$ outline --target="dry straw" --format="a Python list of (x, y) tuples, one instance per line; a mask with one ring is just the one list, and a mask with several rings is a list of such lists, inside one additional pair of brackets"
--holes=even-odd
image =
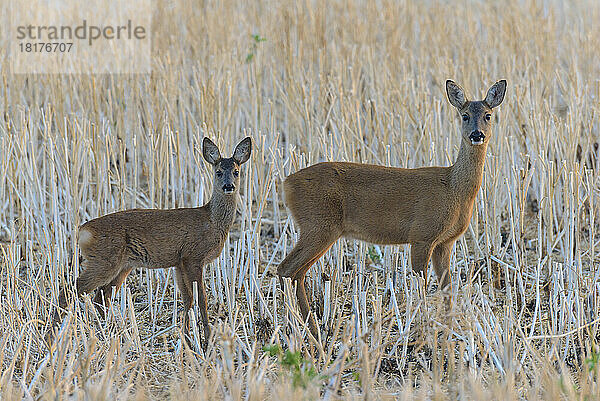
[[(154, 72), (150, 75), (69, 75), (25, 76), (8, 74), (7, 39), (2, 39), (0, 106), (4, 117), (0, 130), (0, 399), (235, 399), (467, 399), (589, 399), (598, 397), (600, 281), (598, 265), (600, 94), (600, 4), (596, 1), (422, 1), (276, 1), (254, 2), (159, 0), (153, 28)], [(313, 341), (296, 308), (292, 288), (279, 289), (275, 270), (298, 236), (281, 200), (281, 180), (289, 173), (320, 160), (346, 160), (407, 167), (450, 164), (459, 147), (458, 117), (445, 98), (443, 82), (454, 78), (475, 98), (500, 77), (510, 82), (504, 104), (500, 107), (471, 226), (452, 252), (453, 308), (448, 314), (440, 296), (412, 273), (405, 247), (381, 247), (341, 240), (311, 269), (306, 281), (321, 324), (321, 343)], [(47, 344), (43, 337), (57, 308), (59, 289), (65, 285), (71, 297), (79, 263), (75, 238), (78, 225), (102, 214), (128, 208), (196, 206), (209, 199), (212, 172), (199, 156), (198, 143), (207, 135), (227, 150), (246, 134), (256, 143), (252, 159), (243, 169), (240, 212), (221, 257), (205, 269), (214, 342), (206, 354), (195, 352), (182, 341), (178, 312), (181, 307), (172, 270), (135, 271), (114, 298), (112, 313), (103, 321), (85, 297), (64, 312), (54, 344)], [(200, 342), (196, 326), (192, 343)]]

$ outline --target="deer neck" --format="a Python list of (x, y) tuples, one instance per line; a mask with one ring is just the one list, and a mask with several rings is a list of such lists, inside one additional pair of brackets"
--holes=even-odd
[(464, 140), (462, 140), (458, 156), (455, 162), (450, 168), (451, 184), (456, 191), (459, 198), (472, 201), (474, 200), (481, 185), (486, 152), (487, 147), (487, 143), (477, 146), (473, 146)]
[(230, 194), (219, 193), (215, 191), (207, 205), (210, 212), (211, 220), (228, 232), (234, 220), (237, 206), (237, 199), (238, 195), (237, 192)]

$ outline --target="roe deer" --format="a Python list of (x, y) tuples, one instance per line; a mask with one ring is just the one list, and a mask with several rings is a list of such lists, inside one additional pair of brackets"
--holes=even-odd
[(204, 328), (204, 345), (205, 349), (210, 337), (205, 287), (203, 281), (203, 267), (219, 256), (234, 220), (239, 187), (239, 167), (249, 159), (252, 145), (251, 138), (247, 137), (238, 144), (231, 158), (222, 158), (218, 147), (209, 139), (204, 137), (202, 149), (204, 159), (214, 167), (214, 181), (212, 197), (204, 206), (196, 208), (183, 208), (166, 210), (136, 209), (119, 212), (100, 217), (83, 224), (79, 229), (78, 244), (84, 259), (84, 270), (78, 278), (76, 285), (78, 294), (87, 293), (98, 288), (93, 302), (108, 306), (113, 285), (117, 291), (132, 269), (137, 267), (154, 268), (166, 268), (175, 266), (177, 284), (180, 289), (184, 303), (184, 330), (188, 329), (188, 313), (193, 301), (193, 282), (197, 281), (199, 307)]
[(503, 100), (506, 88), (506, 80), (498, 81), (489, 89), (483, 101), (468, 101), (461, 87), (448, 79), (446, 89), (449, 100), (462, 116), (462, 139), (456, 163), (449, 167), (429, 167), (410, 169), (344, 162), (323, 162), (303, 169), (287, 177), (284, 182), (285, 202), (299, 228), (300, 236), (295, 246), (278, 267), (278, 276), (292, 279), (296, 284), (296, 294), (303, 318), (308, 321), (311, 332), (317, 339), (318, 331), (313, 316), (309, 314), (310, 309), (305, 290), (304, 280), (307, 270), (342, 236), (379, 244), (411, 244), (411, 258), (413, 270), (418, 273), (427, 268), (430, 256), (442, 289), (449, 284), (449, 266), (452, 247), (457, 238), (465, 232), (470, 222), (474, 200), (481, 184), (486, 150), (491, 132), (491, 113)]

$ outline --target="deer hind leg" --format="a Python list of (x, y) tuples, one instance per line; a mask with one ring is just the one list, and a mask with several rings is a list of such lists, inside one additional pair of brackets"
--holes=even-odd
[[(87, 293), (99, 288), (94, 300), (100, 315), (104, 317), (104, 310), (100, 307), (102, 304), (102, 292), (104, 292), (104, 300), (109, 302), (112, 289), (112, 285), (116, 285), (116, 281), (120, 278), (119, 286), (131, 269), (131, 266), (126, 266), (126, 262), (123, 255), (118, 254), (111, 259), (96, 257), (91, 257), (84, 255), (83, 270), (77, 279), (76, 285), (78, 296)], [(124, 269), (127, 273), (123, 277), (119, 277)]]
[(88, 293), (99, 287), (105, 286), (109, 283), (119, 274), (120, 270), (118, 264), (112, 261), (106, 260), (100, 260), (93, 258), (95, 259), (86, 259), (83, 264), (84, 265), (84, 269), (77, 279), (76, 283), (77, 293), (80, 295)]
[[(112, 281), (114, 275), (118, 273), (118, 267), (115, 267), (115, 263), (104, 259), (92, 257), (84, 253), (82, 265), (83, 270), (76, 281), (76, 286), (77, 294), (80, 295), (91, 292), (97, 288), (103, 286)], [(46, 340), (51, 341), (53, 337), (53, 329), (57, 326), (61, 319), (61, 313), (57, 309), (53, 317), (52, 324), (46, 335)], [(60, 291), (58, 300), (59, 308), (67, 308), (68, 304), (67, 290), (64, 286)], [(103, 315), (103, 311), (99, 309), (100, 314)]]
[(439, 288), (443, 290), (450, 284), (450, 261), (452, 246), (455, 241), (448, 242), (439, 244), (433, 249), (432, 258), (433, 265), (440, 284)]
[[(104, 304), (104, 308), (105, 307), (107, 311), (110, 307), (112, 292), (112, 287), (115, 286), (115, 294), (116, 294), (132, 269), (132, 267), (127, 266), (122, 268), (115, 278), (109, 283), (97, 289), (94, 299), (94, 303), (98, 306)], [(102, 309), (98, 308), (101, 314), (103, 314)]]
[[(304, 235), (301, 230), (300, 238), (292, 250), (280, 264), (277, 271), (281, 282), (284, 277), (288, 277), (296, 282), (296, 295), (303, 319), (306, 320), (310, 312), (310, 308), (305, 289), (305, 275), (308, 270), (333, 244), (338, 239), (340, 235), (330, 232), (309, 232)], [(311, 314), (308, 322), (312, 335), (318, 339), (318, 329), (313, 316)]]

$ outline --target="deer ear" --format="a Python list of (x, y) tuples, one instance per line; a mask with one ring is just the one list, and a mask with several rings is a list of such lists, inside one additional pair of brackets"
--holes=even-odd
[(507, 84), (506, 80), (500, 80), (490, 87), (487, 93), (486, 97), (484, 101), (490, 108), (494, 108), (501, 104), (504, 98)]
[(215, 165), (221, 158), (220, 152), (218, 148), (208, 137), (204, 137), (203, 141), (202, 150), (204, 159), (209, 163)]
[(448, 98), (451, 104), (455, 107), (460, 110), (465, 104), (467, 100), (464, 93), (464, 90), (452, 80), (446, 80), (446, 90)]
[(239, 164), (245, 163), (249, 158), (251, 153), (252, 147), (252, 141), (250, 137), (247, 137), (241, 141), (236, 147), (233, 155), (233, 159)]

